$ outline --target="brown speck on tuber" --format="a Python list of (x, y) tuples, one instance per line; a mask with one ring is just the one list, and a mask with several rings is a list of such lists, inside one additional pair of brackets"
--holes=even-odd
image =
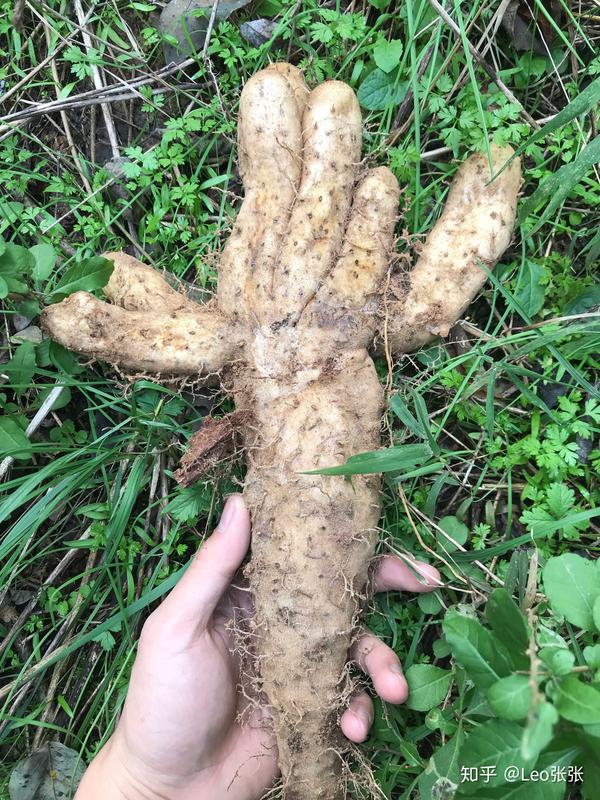
[[(157, 273), (122, 253), (109, 254), (116, 266), (105, 292), (110, 305), (82, 292), (44, 310), (44, 325), (52, 337), (68, 348), (137, 371), (199, 377), (218, 372), (242, 416), (239, 424), (248, 467), (244, 492), (253, 521), (252, 557), (248, 572), (256, 606), (255, 633), (263, 690), (270, 701), (286, 800), (345, 800), (343, 753), (348, 746), (336, 735), (345, 665), (378, 536), (380, 478), (376, 476), (339, 477), (305, 474), (379, 447), (384, 394), (368, 349), (384, 340), (392, 353), (404, 353), (448, 331), (473, 298), (511, 239), (521, 168), (517, 158), (492, 181), (487, 154), (472, 155), (458, 171), (441, 218), (433, 229), (412, 272), (388, 275), (399, 200), (398, 182), (388, 168), (360, 169), (362, 123), (358, 102), (349, 85), (328, 81), (310, 92), (297, 68), (277, 63), (251, 77), (242, 91), (239, 115), (239, 160), (246, 195), (219, 264), (217, 300), (201, 308), (168, 286)], [(490, 146), (495, 173), (512, 156), (512, 149)]]

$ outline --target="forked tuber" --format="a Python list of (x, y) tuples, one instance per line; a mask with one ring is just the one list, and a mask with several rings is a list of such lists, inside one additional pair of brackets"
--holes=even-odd
[(275, 64), (251, 77), (242, 91), (239, 115), (239, 161), (246, 194), (219, 265), (217, 297), (202, 308), (170, 287), (157, 273), (123, 253), (111, 253), (115, 268), (106, 290), (107, 304), (81, 291), (44, 311), (44, 324), (51, 337), (70, 349), (116, 364), (128, 372), (200, 377), (219, 374), (223, 388), (235, 398), (248, 467), (244, 492), (253, 522), (252, 557), (247, 569), (256, 609), (254, 632), (261, 682), (272, 711), (286, 800), (344, 800), (344, 746), (337, 733), (345, 666), (378, 537), (380, 479), (376, 476), (337, 477), (306, 473), (342, 463), (350, 456), (379, 447), (384, 394), (369, 352), (379, 341), (393, 354), (404, 353), (447, 331), (470, 303), (510, 241), (521, 177), (518, 158), (492, 178), (511, 156), (511, 148), (490, 146), (489, 153), (472, 155), (458, 171), (443, 212), (411, 273), (389, 273), (400, 196), (397, 180), (387, 167), (366, 170), (360, 165), (362, 129), (360, 108), (350, 86), (331, 80), (309, 91), (299, 70), (288, 64)]

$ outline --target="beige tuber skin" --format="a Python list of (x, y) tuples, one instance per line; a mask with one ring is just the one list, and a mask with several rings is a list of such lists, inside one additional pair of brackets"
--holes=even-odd
[[(399, 198), (398, 182), (386, 167), (366, 171), (360, 166), (362, 122), (357, 99), (348, 85), (330, 80), (310, 92), (297, 68), (277, 63), (253, 76), (242, 90), (239, 117), (239, 158), (246, 196), (219, 264), (217, 300), (201, 308), (168, 286), (157, 273), (123, 253), (108, 254), (116, 266), (105, 292), (110, 305), (81, 292), (44, 311), (44, 325), (52, 337), (68, 348), (118, 365), (128, 371), (199, 377), (218, 372), (240, 411), (248, 468), (244, 492), (253, 523), (252, 559), (247, 569), (256, 605), (255, 633), (262, 684), (272, 709), (286, 800), (344, 800), (343, 743), (336, 738), (345, 665), (378, 536), (380, 478), (376, 476), (330, 477), (305, 472), (342, 463), (351, 455), (379, 447), (384, 397), (369, 351), (375, 340), (384, 341), (391, 353), (404, 353), (448, 331), (486, 280), (484, 266), (491, 270), (512, 237), (521, 166), (516, 158), (492, 183), (487, 155), (473, 155), (458, 170), (443, 214), (431, 233), (412, 272), (388, 277)], [(490, 147), (495, 172), (512, 156), (511, 148)]]

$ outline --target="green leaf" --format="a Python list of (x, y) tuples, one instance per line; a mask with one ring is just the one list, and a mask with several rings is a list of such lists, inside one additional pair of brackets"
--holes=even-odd
[(592, 629), (594, 604), (600, 595), (600, 577), (592, 562), (578, 555), (571, 553), (566, 553), (561, 556), (550, 558), (543, 571), (544, 590), (552, 608), (556, 613), (564, 616), (567, 621), (583, 629), (588, 630)]
[(5, 279), (0, 276), (0, 299), (3, 299), (7, 297), (9, 293), (9, 290), (8, 285)]
[(516, 668), (526, 668), (529, 660), (523, 655), (528, 647), (529, 643), (529, 628), (523, 614), (505, 589), (499, 588), (493, 591), (489, 597), (486, 606), (486, 617), (495, 635), (508, 649)]
[(0, 417), (0, 457), (5, 457), (10, 456), (15, 459), (26, 460), (30, 457), (32, 450), (32, 445), (26, 435), (24, 430), (19, 426), (15, 420), (7, 416)]
[(597, 630), (600, 631), (600, 596), (594, 601), (593, 612), (593, 618), (594, 624)]
[(3, 367), (3, 371), (9, 375), (11, 386), (19, 396), (29, 388), (36, 369), (35, 346), (31, 341), (25, 341), (17, 348), (13, 357), (10, 362)]
[(394, 74), (389, 74), (378, 68), (370, 73), (362, 82), (357, 92), (358, 99), (363, 108), (373, 111), (378, 110), (383, 110), (400, 102), (406, 92), (407, 84), (398, 82)]
[(417, 596), (417, 602), (420, 610), (425, 614), (430, 615), (439, 613), (443, 606), (438, 596), (438, 592), (428, 592), (426, 593), (422, 593)]
[(358, 474), (374, 474), (408, 470), (427, 461), (432, 455), (430, 448), (422, 443), (413, 445), (403, 445), (355, 455), (348, 458), (344, 464), (338, 466), (309, 471), (304, 474), (339, 475), (348, 476)]
[(262, 0), (255, 10), (258, 15), (268, 17), (275, 16), (280, 13), (283, 7), (281, 0)]
[(542, 279), (546, 277), (548, 270), (534, 261), (524, 258), (518, 278), (515, 291), (515, 297), (523, 311), (530, 317), (538, 313), (543, 305), (545, 294), (545, 287), (541, 284)]
[(439, 520), (438, 525), (451, 539), (448, 538), (438, 531), (436, 531), (436, 538), (441, 547), (447, 552), (452, 552), (458, 549), (458, 545), (464, 545), (467, 540), (469, 532), (469, 528), (455, 516), (444, 516)]
[(516, 151), (511, 160), (517, 157), (522, 153), (532, 144), (547, 136), (577, 117), (596, 107), (600, 101), (600, 78), (596, 78), (566, 106), (541, 128), (534, 132)]
[(452, 607), (446, 614), (443, 623), (443, 629), (447, 640), (457, 663), (465, 669), (473, 683), (480, 688), (488, 688), (501, 678), (507, 676), (511, 671), (510, 657), (501, 642), (496, 639), (492, 634), (477, 621), (460, 613)]
[(583, 314), (600, 305), (600, 284), (596, 284), (586, 288), (564, 307), (563, 312), (567, 316)]
[(545, 222), (562, 203), (574, 187), (578, 184), (600, 159), (600, 135), (594, 138), (578, 155), (573, 161), (564, 165), (545, 180), (523, 204), (519, 216), (519, 222), (521, 223), (544, 202), (549, 201), (543, 213), (533, 228), (529, 231), (529, 235), (533, 235)]
[(373, 56), (377, 67), (385, 73), (389, 73), (399, 65), (403, 50), (403, 44), (401, 40), (395, 39), (388, 41), (381, 39), (374, 45)]
[[(482, 774), (482, 768), (488, 768), (492, 773), (485, 785), (491, 788), (505, 783), (505, 770), (509, 767), (514, 767), (528, 771), (533, 765), (533, 759), (524, 758), (521, 752), (521, 741), (523, 730), (521, 726), (514, 722), (504, 720), (492, 719), (475, 728), (467, 738), (460, 752), (459, 761), (461, 768), (473, 771), (477, 774)], [(478, 793), (479, 785), (477, 781), (472, 784), (466, 783), (461, 783), (461, 792), (467, 794)]]
[(578, 748), (572, 748), (556, 752), (544, 752), (535, 765), (535, 771), (540, 772), (544, 771), (548, 772), (549, 780), (535, 780), (526, 774), (524, 780), (520, 780), (515, 783), (508, 783), (488, 790), (480, 781), (477, 794), (477, 800), (564, 800), (566, 787), (567, 767), (571, 764), (579, 752)]
[(421, 439), (426, 439), (426, 434), (419, 422), (417, 420), (410, 411), (402, 398), (399, 394), (394, 394), (390, 400), (389, 407), (405, 426), (415, 435)]
[(560, 717), (552, 704), (548, 702), (543, 702), (534, 709), (528, 721), (522, 736), (521, 749), (521, 754), (524, 759), (536, 762), (540, 752), (552, 741), (554, 727)]
[(530, 684), (527, 676), (514, 674), (501, 679), (488, 689), (487, 695), (490, 706), (498, 717), (509, 720), (517, 720), (524, 719), (528, 714), (532, 701), (532, 693)]
[(432, 755), (418, 780), (419, 794), (420, 800), (438, 800), (445, 796), (441, 792), (442, 787), (458, 783), (460, 778), (460, 769), (459, 754), (464, 740), (463, 729), (459, 727), (454, 737)]
[(600, 669), (600, 644), (596, 644), (596, 645), (584, 647), (583, 652), (584, 658), (586, 662), (591, 668), (596, 669)]
[(413, 664), (406, 672), (406, 678), (409, 688), (409, 696), (405, 706), (418, 711), (427, 711), (441, 703), (446, 696), (452, 679), (451, 671), (425, 664)]
[(171, 517), (180, 522), (189, 522), (194, 521), (204, 513), (208, 512), (211, 503), (212, 491), (205, 483), (198, 483), (188, 488), (179, 490), (167, 506), (165, 510)]
[(563, 483), (552, 483), (548, 489), (546, 495), (546, 503), (550, 512), (555, 519), (563, 519), (575, 505), (575, 492)]
[(580, 724), (595, 724), (600, 723), (600, 692), (591, 685), (584, 683), (573, 674), (564, 678), (557, 687), (554, 699), (554, 705), (564, 719)]
[(0, 276), (6, 285), (9, 292), (20, 294), (25, 294), (28, 290), (28, 286), (21, 278), (29, 276), (34, 265), (34, 258), (28, 249), (11, 243), (6, 243), (0, 258)]
[(561, 677), (570, 673), (575, 663), (575, 656), (569, 649), (562, 649), (542, 648), (539, 652), (540, 659), (552, 672), (556, 676)]
[(69, 269), (59, 281), (50, 294), (51, 302), (56, 302), (77, 291), (81, 290), (90, 292), (106, 285), (114, 268), (114, 263), (102, 257), (92, 257), (83, 260)]
[(51, 273), (56, 263), (57, 255), (52, 245), (45, 243), (41, 243), (30, 248), (30, 253), (34, 256), (35, 262), (32, 271), (33, 279), (39, 282), (47, 279)]

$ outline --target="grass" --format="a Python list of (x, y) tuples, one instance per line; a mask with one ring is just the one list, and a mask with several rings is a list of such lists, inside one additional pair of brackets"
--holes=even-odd
[[(377, 600), (369, 615), (370, 626), (399, 652), (414, 687), (426, 678), (420, 708), (379, 708), (367, 748), (387, 798), (508, 797), (508, 787), (460, 783), (456, 769), (474, 757), (467, 742), (482, 743), (491, 723), (500, 725), (507, 742), (518, 727), (541, 745), (537, 710), (510, 722), (494, 709), (453, 632), (458, 624), (448, 609), (459, 604), (488, 631), (493, 590), (505, 586), (535, 633), (536, 651), (548, 676), (543, 690), (562, 715), (539, 758), (574, 750), (570, 763), (585, 766), (585, 784), (558, 781), (545, 787), (547, 798), (600, 796), (597, 727), (576, 724), (565, 710), (565, 675), (598, 681), (594, 625), (578, 626), (560, 608), (545, 566), (566, 552), (598, 558), (598, 361), (599, 343), (597, 266), (600, 187), (596, 153), (599, 32), (595, 5), (523, 4), (531, 49), (517, 52), (514, 38), (500, 26), (498, 2), (444, 5), (455, 30), (427, 0), (343, 4), (269, 1), (214, 28), (205, 59), (198, 53), (186, 71), (156, 78), (163, 65), (154, 4), (119, 1), (88, 6), (93, 47), (87, 47), (67, 5), (58, 0), (26, 3), (20, 24), (11, 24), (12, 3), (1, 0), (4, 102), (0, 124), (1, 234), (13, 246), (51, 246), (34, 254), (35, 269), (21, 249), (12, 272), (26, 284), (3, 299), (0, 455), (19, 455), (0, 485), (0, 672), (0, 783), (4, 796), (11, 766), (41, 743), (58, 738), (88, 760), (108, 735), (120, 711), (143, 617), (169, 586), (218, 515), (224, 494), (242, 483), (244, 466), (236, 460), (193, 489), (177, 490), (171, 474), (200, 416), (229, 408), (228, 400), (205, 391), (126, 381), (103, 364), (88, 364), (46, 340), (23, 344), (15, 338), (15, 314), (35, 320), (47, 297), (62, 286), (69, 270), (94, 255), (122, 247), (136, 248), (144, 260), (204, 289), (214, 284), (214, 255), (225, 241), (240, 197), (235, 148), (235, 114), (241, 84), (271, 59), (288, 59), (303, 67), (310, 83), (333, 77), (350, 82), (362, 98), (366, 156), (374, 163), (389, 163), (403, 185), (406, 214), (398, 232), (408, 254), (437, 217), (456, 162), (491, 138), (524, 148), (524, 202), (513, 242), (456, 336), (406, 358), (388, 375), (386, 363), (377, 366), (390, 389), (385, 443), (400, 449), (387, 453), (382, 529), (387, 548), (428, 558), (442, 571), (448, 586), (429, 598), (388, 596)], [(115, 94), (109, 105), (126, 176), (116, 181), (99, 165), (112, 154), (92, 78), (95, 68)], [(278, 25), (269, 44), (253, 49), (238, 33), (241, 19), (276, 13)], [(60, 397), (28, 444), (22, 432), (53, 386), (63, 386)], [(560, 638), (570, 656), (542, 659), (548, 630)], [(405, 445), (426, 446), (427, 458), (407, 464)], [(432, 674), (421, 667), (436, 667), (448, 692), (438, 698)], [(560, 171), (560, 197), (540, 189)], [(572, 102), (577, 115), (555, 116)], [(58, 97), (64, 109), (47, 113)], [(516, 786), (514, 800), (531, 788)], [(530, 676), (533, 660), (519, 671)]]

